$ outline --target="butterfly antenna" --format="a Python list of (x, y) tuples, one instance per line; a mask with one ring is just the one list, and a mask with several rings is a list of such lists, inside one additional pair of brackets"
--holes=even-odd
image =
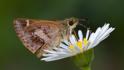
[(80, 24), (79, 25), (88, 30), (91, 32), (92, 32), (91, 28), (86, 26), (87, 25)]
[(90, 31), (90, 27), (85, 26), (87, 25), (79, 24), (81, 26), (86, 29), (89, 29)]

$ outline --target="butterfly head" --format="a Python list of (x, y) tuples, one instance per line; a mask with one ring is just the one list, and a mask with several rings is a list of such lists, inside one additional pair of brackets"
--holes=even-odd
[(69, 25), (70, 29), (74, 29), (77, 25), (79, 22), (80, 21), (76, 18), (68, 18), (70, 19), (66, 19), (67, 25), (68, 27)]

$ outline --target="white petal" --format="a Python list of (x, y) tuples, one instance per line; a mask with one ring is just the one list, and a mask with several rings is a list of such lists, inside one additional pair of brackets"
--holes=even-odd
[(47, 57), (48, 56), (56, 56), (56, 54), (43, 54), (43, 56)]
[(60, 55), (62, 56), (57, 56), (51, 57), (43, 58), (40, 60), (49, 61), (53, 61), (61, 59), (66, 58), (65, 55)]
[(58, 56), (56, 55), (48, 57), (45, 58), (43, 58), (40, 60), (49, 61), (50, 59), (54, 59), (54, 57)]
[(88, 43), (89, 43), (87, 47), (87, 49), (93, 48), (92, 47), (94, 43), (95, 37), (94, 33), (93, 32), (90, 36)]
[(104, 39), (102, 38), (106, 39), (103, 37), (107, 37), (105, 36), (109, 34), (115, 29), (113, 28), (109, 28), (99, 39), (100, 41)]
[(41, 60), (48, 61), (52, 61), (61, 59), (72, 56), (74, 55), (67, 53), (69, 54), (66, 54), (58, 52), (56, 55), (51, 56), (42, 58)]
[(106, 24), (102, 27), (101, 32), (97, 38), (98, 39), (106, 32), (109, 27), (110, 24)]
[(80, 41), (83, 40), (83, 35), (81, 30), (79, 30), (78, 33), (79, 39)]
[(89, 44), (88, 49), (93, 48), (93, 44), (95, 44), (97, 40), (97, 38), (101, 30), (100, 26), (99, 29), (98, 27), (95, 33), (91, 33), (91, 34), (89, 38)]
[(70, 36), (70, 41), (72, 45), (75, 45), (77, 41), (76, 40), (75, 36), (73, 35)]
[(94, 33), (91, 39), (88, 40), (90, 41), (91, 40), (95, 42), (96, 39), (97, 41), (97, 38), (99, 35), (101, 31), (101, 30), (100, 26), (99, 29), (98, 27), (95, 33)]
[(108, 28), (110, 29), (106, 30), (106, 32), (100, 36), (96, 42), (97, 43), (93, 45), (96, 46), (98, 43), (99, 45), (99, 41), (100, 42), (106, 38), (107, 38), (110, 33), (115, 29), (112, 28)]
[(62, 43), (60, 43), (60, 47), (62, 47), (64, 49), (68, 49), (68, 46)]
[(45, 52), (54, 54), (55, 53), (57, 52), (50, 50), (52, 51), (48, 50), (44, 50)]
[(68, 42), (69, 41), (64, 39), (63, 42), (67, 45), (71, 44)]

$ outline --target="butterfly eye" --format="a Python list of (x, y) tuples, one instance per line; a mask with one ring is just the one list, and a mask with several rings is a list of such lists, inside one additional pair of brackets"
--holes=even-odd
[(69, 26), (71, 26), (75, 23), (72, 21), (73, 20), (69, 21), (68, 25), (69, 23)]

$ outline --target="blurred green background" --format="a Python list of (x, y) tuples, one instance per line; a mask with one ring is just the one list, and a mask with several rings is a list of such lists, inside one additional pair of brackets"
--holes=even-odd
[(0, 0), (0, 70), (78, 70), (78, 69), (69, 58), (63, 59), (58, 61), (50, 62), (45, 62), (41, 61), (34, 56), (36, 55), (34, 55), (28, 51), (24, 47), (16, 35), (13, 26), (13, 20), (16, 18), (24, 18), (43, 19), (62, 19), (72, 17), (76, 17), (80, 18), (84, 17), (88, 17), (90, 24), (94, 25), (95, 26), (101, 26), (106, 22), (110, 22), (112, 27), (116, 27), (116, 30), (111, 34), (109, 38), (108, 38), (97, 46), (96, 48), (95, 46), (95, 58), (92, 65), (92, 70), (124, 70), (124, 36), (124, 0)]

